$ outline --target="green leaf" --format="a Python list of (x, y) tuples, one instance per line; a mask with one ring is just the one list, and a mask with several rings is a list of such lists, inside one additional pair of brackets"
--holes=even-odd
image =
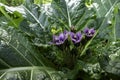
[(16, 24), (7, 13), (8, 12), (5, 12), (4, 8), (0, 6), (0, 11), (4, 14), (6, 18), (10, 20), (14, 25), (17, 29), (18, 26)]
[(43, 62), (40, 61), (41, 60), (37, 58), (39, 57), (36, 56), (37, 51), (35, 51), (35, 49), (26, 37), (23, 37), (24, 35), (14, 30), (10, 30), (9, 33), (11, 35), (7, 35), (9, 36), (7, 39), (3, 37), (0, 37), (5, 43), (13, 49), (13, 51), (23, 58), (23, 59), (29, 63), (29, 65), (33, 65), (31, 66), (36, 65), (36, 61), (35, 63), (34, 60), (35, 62), (34, 57), (39, 61), (37, 62), (40, 62), (40, 64), (44, 65)]
[[(37, 24), (39, 28), (40, 28), (44, 31), (45, 31), (45, 27), (50, 25), (47, 24), (49, 23), (47, 17), (48, 19), (48, 17), (44, 11), (45, 10), (44, 6), (48, 7), (46, 6), (48, 5), (45, 5), (41, 4), (40, 6), (33, 4), (32, 3), (32, 2), (27, 3), (27, 0), (26, 2), (22, 7), (24, 8), (26, 15), (27, 20), (31, 22), (32, 23)], [(31, 5), (28, 5), (29, 4)]]
[[(97, 18), (96, 21), (97, 19), (96, 23), (100, 23), (101, 24), (97, 24), (93, 25), (96, 26), (96, 30), (97, 29), (95, 34), (93, 38), (90, 40), (88, 42), (85, 46), (83, 50), (80, 55), (81, 56), (85, 54), (85, 52), (96, 36), (98, 36), (98, 37), (103, 39), (103, 38), (108, 40), (111, 41), (116, 41), (116, 27), (119, 28), (115, 25), (120, 23), (118, 22), (117, 22), (114, 16), (115, 16), (119, 15), (117, 14), (119, 13), (114, 14), (112, 13), (114, 13), (114, 9), (116, 9), (116, 5), (117, 5), (119, 1), (117, 0), (112, 0), (114, 1), (109, 0), (103, 1), (94, 0), (93, 4), (92, 2), (92, 7), (96, 9), (95, 10), (97, 14)], [(107, 5), (104, 4), (108, 4), (108, 2), (109, 1), (109, 3), (109, 4), (106, 8), (105, 6)], [(104, 13), (101, 13), (102, 11), (100, 10), (107, 10), (102, 12)], [(113, 4), (110, 4), (111, 2)], [(101, 20), (100, 19), (102, 19), (102, 23)], [(112, 18), (113, 22), (111, 20)], [(111, 23), (109, 23), (110, 20)], [(114, 15), (113, 17), (112, 14)], [(104, 6), (102, 6), (103, 4)]]
[(115, 5), (118, 4), (119, 0), (101, 0), (97, 1), (99, 0), (94, 0), (93, 2), (93, 6), (94, 8), (97, 12), (98, 17), (107, 17), (109, 14), (110, 16), (110, 14), (114, 9)]
[[(44, 6), (45, 5), (40, 5), (40, 6), (33, 4), (31, 3), (33, 2), (29, 2), (30, 5), (26, 5), (29, 3), (25, 2), (27, 3), (23, 5), (24, 10), (25, 8), (26, 15), (25, 19), (21, 22), (20, 27), (20, 29), (24, 32), (29, 36), (32, 38), (34, 37), (36, 38), (32, 39), (33, 43), (33, 44), (37, 45), (35, 44), (39, 45), (44, 44), (42, 45), (47, 45), (50, 40), (49, 38), (51, 37), (49, 37), (51, 33), (50, 34), (51, 29), (50, 31), (50, 25), (48, 19), (48, 17), (44, 11), (45, 11)], [(47, 36), (46, 34), (47, 32)], [(42, 37), (42, 41), (41, 39)]]
[(22, 10), (21, 6), (15, 7), (10, 7), (5, 5), (1, 3), (0, 6), (0, 11), (6, 18), (9, 22), (7, 24), (10, 26), (14, 26), (12, 27), (18, 28), (18, 27), (20, 23), (23, 19), (23, 17), (25, 13), (23, 9)]
[[(69, 1), (65, 0), (57, 0), (59, 1), (53, 0), (52, 5), (51, 3), (52, 11), (50, 11), (51, 15), (50, 14), (51, 23), (54, 25), (58, 27), (62, 27), (64, 29), (70, 30), (70, 27), (74, 26), (78, 31), (79, 29), (80, 31), (81, 27), (85, 27), (84, 26), (80, 26), (84, 24), (84, 22), (86, 22), (84, 18), (87, 18), (91, 16), (86, 17), (84, 16), (88, 14), (85, 13), (85, 9), (86, 11), (87, 9), (84, 4), (85, 1), (83, 0), (67, 0)], [(92, 11), (91, 15), (93, 13)], [(87, 10), (86, 12), (88, 12)]]
[[(99, 62), (100, 62), (100, 65), (102, 69), (105, 70), (107, 72), (115, 75), (118, 75), (119, 76), (120, 75), (120, 60), (119, 57), (120, 57), (120, 55), (118, 55), (113, 57), (116, 57), (116, 58), (111, 58), (106, 55), (101, 55), (101, 56), (99, 56)], [(119, 52), (118, 52), (119, 53)], [(113, 55), (112, 56), (113, 56)]]
[[(54, 69), (46, 67), (42, 67), (34, 66), (32, 67), (18, 67), (9, 69), (1, 70), (0, 71), (0, 80), (4, 80), (5, 79), (12, 80), (10, 79), (14, 80), (12, 79), (17, 80), (25, 80), (23, 79), (28, 80), (45, 80), (43, 79), (52, 80), (62, 80), (60, 79), (65, 80), (67, 80), (61, 76), (63, 76), (63, 73), (61, 72), (55, 71)], [(54, 73), (54, 77), (53, 75)], [(57, 76), (58, 75), (60, 76)]]
[(0, 0), (0, 2), (5, 4), (6, 5), (13, 6), (17, 6), (21, 5), (24, 1), (25, 0)]
[(34, 3), (37, 4), (47, 4), (52, 2), (52, 0), (34, 0)]

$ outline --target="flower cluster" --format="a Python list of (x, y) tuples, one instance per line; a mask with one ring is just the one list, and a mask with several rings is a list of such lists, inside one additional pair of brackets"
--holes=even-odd
[(93, 37), (95, 32), (94, 28), (88, 29), (90, 28), (85, 28), (83, 32), (85, 33), (83, 34), (80, 32), (75, 33), (73, 32), (64, 31), (64, 32), (59, 34), (58, 36), (54, 35), (53, 34), (53, 39), (51, 43), (52, 44), (56, 45), (60, 45), (64, 43), (68, 38), (70, 36), (71, 41), (75, 44), (80, 43), (80, 42), (82, 39), (83, 35), (84, 35), (89, 38)]
[(61, 64), (59, 65), (64, 66), (65, 66), (70, 69), (73, 69), (75, 65), (77, 59), (81, 53), (82, 50), (85, 46), (88, 40), (89, 40), (94, 36), (95, 32), (94, 28), (86, 28), (82, 31), (79, 31), (77, 32), (74, 27), (71, 27), (71, 31), (65, 31), (63, 32), (58, 35), (53, 35), (53, 39), (52, 42), (49, 43), (58, 47), (57, 48), (61, 51), (62, 55), (60, 59), (61, 59)]

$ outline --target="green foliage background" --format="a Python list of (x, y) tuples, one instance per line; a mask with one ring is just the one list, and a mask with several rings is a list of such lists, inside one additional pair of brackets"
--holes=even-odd
[[(0, 0), (0, 80), (112, 80), (119, 80), (120, 76), (120, 0)], [(65, 66), (61, 66), (62, 62), (62, 58), (61, 51), (57, 48), (48, 44), (52, 39), (53, 31), (54, 29), (54, 33), (59, 33), (62, 31), (71, 29), (71, 26), (74, 26), (77, 31), (83, 30), (87, 26), (95, 28), (96, 32), (93, 38), (88, 42), (80, 53), (79, 58), (78, 58), (74, 68), (70, 69)]]

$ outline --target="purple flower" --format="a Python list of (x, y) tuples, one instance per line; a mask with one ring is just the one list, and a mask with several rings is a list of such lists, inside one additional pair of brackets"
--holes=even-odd
[(51, 42), (51, 44), (60, 45), (64, 43), (67, 38), (67, 36), (63, 33), (62, 32), (59, 36), (53, 35), (53, 42)]
[(65, 35), (66, 39), (68, 38), (70, 31), (69, 33), (66, 29), (63, 33)]
[(63, 32), (65, 35), (69, 33), (68, 32), (67, 30), (63, 30), (65, 31)]
[(82, 38), (82, 34), (79, 32), (76, 33), (76, 34), (72, 32), (70, 32), (70, 36), (73, 43), (75, 44), (80, 42)]
[(85, 27), (84, 32), (87, 37), (92, 37), (93, 36), (95, 32), (94, 28), (88, 29), (90, 28), (86, 28)]

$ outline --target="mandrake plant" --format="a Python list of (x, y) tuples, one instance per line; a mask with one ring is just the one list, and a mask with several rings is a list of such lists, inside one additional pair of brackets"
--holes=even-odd
[[(120, 76), (120, 19), (120, 0), (22, 0), (14, 3), (10, 3), (4, 4), (8, 1), (1, 1), (0, 2), (0, 80), (119, 80)], [(20, 6), (15, 6), (18, 5)]]

